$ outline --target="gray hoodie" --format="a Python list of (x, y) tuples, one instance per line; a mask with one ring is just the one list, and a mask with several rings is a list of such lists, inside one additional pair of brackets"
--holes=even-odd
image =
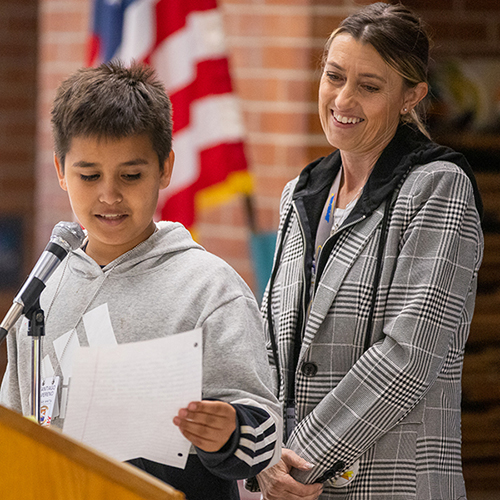
[[(236, 479), (254, 474), (278, 460), (280, 449), (276, 437), (280, 435), (279, 406), (271, 390), (271, 377), (264, 346), (263, 330), (257, 305), (250, 290), (234, 270), (219, 258), (207, 252), (193, 241), (189, 233), (180, 223), (160, 222), (153, 236), (102, 268), (81, 249), (71, 252), (49, 280), (41, 298), (41, 306), (46, 315), (46, 335), (43, 341), (44, 366), (51, 366), (63, 381), (60, 363), (64, 365), (65, 361), (57, 357), (53, 341), (75, 328), (80, 346), (89, 345), (82, 316), (106, 303), (117, 344), (152, 339), (203, 327), (203, 397), (234, 403), (240, 425), (222, 454), (197, 452), (204, 466), (226, 479)], [(26, 415), (30, 413), (29, 399), (30, 395), (31, 341), (27, 335), (27, 319), (21, 319), (8, 337), (8, 367), (2, 384), (0, 403)], [(248, 436), (241, 432), (241, 425), (252, 426), (251, 440), (254, 446), (248, 446)], [(52, 425), (63, 427), (64, 401), (61, 413), (52, 420)], [(241, 438), (246, 445), (240, 447)]]

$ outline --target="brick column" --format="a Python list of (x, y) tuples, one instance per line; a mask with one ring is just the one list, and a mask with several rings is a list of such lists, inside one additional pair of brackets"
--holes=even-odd
[(37, 251), (41, 251), (45, 245), (55, 224), (61, 220), (72, 220), (72, 214), (66, 193), (59, 187), (53, 165), (53, 150), (50, 125), (50, 111), (56, 88), (62, 80), (75, 70), (83, 65), (86, 39), (88, 33), (90, 0), (39, 0), (39, 23), (40, 27), (39, 46), (39, 92), (37, 118), (38, 122), (36, 174), (37, 194), (36, 227), (35, 235)]

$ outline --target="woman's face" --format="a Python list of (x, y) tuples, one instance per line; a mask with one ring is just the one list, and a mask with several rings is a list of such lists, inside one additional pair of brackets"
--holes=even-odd
[(410, 110), (412, 106), (405, 104), (412, 91), (406, 87), (402, 77), (393, 70), (381, 57), (372, 45), (360, 43), (346, 33), (336, 35), (331, 44), (319, 88), (319, 116), (325, 134), (330, 144), (344, 152), (363, 154), (367, 155), (380, 154), (394, 135), (405, 106)]

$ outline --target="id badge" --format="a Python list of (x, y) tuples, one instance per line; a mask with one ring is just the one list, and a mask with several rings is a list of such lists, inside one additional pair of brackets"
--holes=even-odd
[(286, 439), (288, 440), (294, 429), (296, 424), (295, 405), (295, 401), (287, 401), (285, 418), (286, 420), (285, 424), (286, 426)]
[(41, 394), (40, 401), (40, 424), (43, 426), (50, 426), (53, 416), (54, 408), (57, 397), (59, 381), (59, 376), (53, 376), (43, 380), (40, 390)]

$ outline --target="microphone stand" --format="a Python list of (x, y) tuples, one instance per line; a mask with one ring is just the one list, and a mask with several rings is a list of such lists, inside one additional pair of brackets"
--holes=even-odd
[(31, 416), (35, 419), (37, 423), (41, 423), (41, 349), (43, 337), (45, 334), (45, 320), (44, 311), (40, 308), (39, 298), (35, 303), (25, 314), (28, 320), (28, 330), (27, 334), (32, 337), (32, 352), (31, 383)]

